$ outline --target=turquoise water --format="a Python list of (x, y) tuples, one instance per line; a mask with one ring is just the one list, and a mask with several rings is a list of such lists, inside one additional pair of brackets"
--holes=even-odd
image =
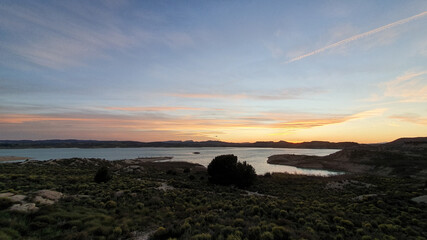
[[(301, 149), (279, 148), (231, 148), (221, 147), (219, 148), (209, 147), (203, 148), (97, 148), (91, 149), (69, 148), (21, 149), (0, 149), (0, 156), (15, 156), (31, 158), (37, 160), (45, 160), (77, 157), (80, 158), (101, 158), (109, 160), (131, 159), (141, 157), (162, 157), (166, 156), (173, 157), (172, 161), (185, 161), (202, 164), (206, 167), (215, 156), (226, 154), (233, 154), (237, 156), (240, 161), (246, 161), (252, 165), (258, 174), (263, 174), (267, 172), (282, 172), (312, 175), (319, 175), (324, 176), (338, 174), (334, 172), (323, 170), (302, 169), (290, 166), (276, 165), (267, 164), (267, 158), (272, 155), (279, 154), (297, 154), (323, 156), (339, 151), (336, 149)], [(194, 154), (194, 152), (200, 152), (200, 154)]]

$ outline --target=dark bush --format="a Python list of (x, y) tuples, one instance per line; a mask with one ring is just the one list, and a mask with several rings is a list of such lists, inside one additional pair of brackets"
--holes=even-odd
[(237, 156), (233, 155), (221, 155), (216, 157), (212, 160), (208, 166), (207, 170), (210, 177), (209, 180), (213, 183), (224, 185), (234, 184), (234, 175), (236, 172)]
[(3, 210), (8, 208), (13, 205), (13, 203), (10, 199), (6, 198), (0, 198), (0, 210)]
[(223, 185), (227, 185), (234, 184), (239, 187), (246, 187), (250, 186), (254, 182), (256, 178), (256, 174), (254, 168), (250, 165), (245, 162), (242, 163), (237, 161), (237, 156), (233, 155), (222, 155), (214, 158), (208, 166), (209, 181), (213, 183)]
[(248, 165), (245, 161), (242, 163), (238, 162), (236, 165), (235, 184), (239, 187), (247, 187), (251, 185), (252, 185), (256, 178), (256, 173), (254, 168), (249, 164)]
[(104, 166), (100, 167), (102, 168), (99, 168), (94, 178), (94, 180), (96, 183), (107, 182), (110, 180), (111, 180), (112, 176), (108, 167)]

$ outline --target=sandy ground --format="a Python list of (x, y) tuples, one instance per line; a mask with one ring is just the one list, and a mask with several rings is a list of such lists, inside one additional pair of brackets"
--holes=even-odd
[(5, 161), (9, 161), (22, 160), (31, 159), (27, 157), (10, 156), (0, 156), (0, 162)]

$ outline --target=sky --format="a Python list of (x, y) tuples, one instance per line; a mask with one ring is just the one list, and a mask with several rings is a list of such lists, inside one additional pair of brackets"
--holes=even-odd
[(354, 141), (362, 143), (388, 142), (401, 137), (419, 137), (427, 135), (427, 1), (423, 0), (295, 1), (116, 1), (112, 0), (100, 1), (14, 1), (0, 0), (0, 139), (81, 139), (155, 141), (178, 140), (216, 140), (234, 142), (277, 141), (281, 140), (295, 142), (318, 140), (329, 141)]

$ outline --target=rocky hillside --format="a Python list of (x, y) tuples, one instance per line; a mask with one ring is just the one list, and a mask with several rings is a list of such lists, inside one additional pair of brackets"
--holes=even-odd
[(270, 156), (267, 162), (273, 164), (289, 165), (304, 168), (323, 169), (350, 172), (353, 173), (369, 173), (383, 175), (388, 175), (409, 176), (427, 178), (427, 138), (404, 138), (389, 143), (376, 145), (361, 145), (356, 147), (348, 148), (324, 157), (297, 155), (276, 155)]

